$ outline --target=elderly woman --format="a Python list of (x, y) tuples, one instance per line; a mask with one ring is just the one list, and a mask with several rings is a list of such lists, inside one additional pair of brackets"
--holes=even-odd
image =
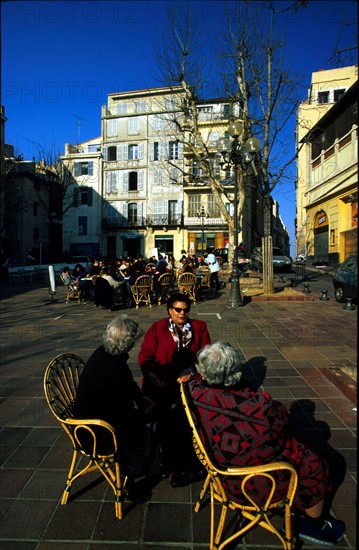
[(180, 398), (180, 388), (179, 383), (188, 381), (195, 373), (196, 353), (211, 341), (206, 322), (189, 318), (191, 302), (187, 295), (179, 293), (173, 293), (167, 303), (167, 317), (155, 322), (145, 334), (138, 358), (140, 367), (143, 374), (143, 387), (144, 391), (156, 405), (156, 409), (159, 425), (164, 464), (173, 486), (183, 485), (197, 478), (196, 471), (192, 477), (191, 469), (198, 469), (199, 465), (194, 455), (191, 436)]
[(151, 433), (150, 426), (146, 424), (148, 415), (152, 410), (153, 405), (150, 400), (146, 398), (134, 379), (128, 364), (129, 354), (134, 345), (142, 336), (143, 332), (137, 323), (124, 314), (110, 321), (103, 335), (103, 342), (89, 358), (84, 369), (81, 374), (75, 402), (75, 416), (79, 418), (97, 418), (109, 422), (116, 429), (120, 448), (125, 463), (128, 467), (128, 474), (133, 478), (148, 474), (159, 474), (160, 470), (159, 457), (156, 446), (151, 440)]
[[(228, 343), (218, 342), (199, 351), (197, 355), (197, 369), (202, 378), (190, 381), (188, 387), (212, 449), (214, 457), (219, 465), (232, 466), (251, 466), (278, 461), (286, 461), (296, 468), (299, 478), (299, 484), (295, 500), (295, 504), (299, 511), (296, 528), (298, 536), (302, 540), (318, 546), (333, 547), (344, 534), (345, 526), (343, 522), (330, 517), (324, 517), (323, 509), (325, 498), (330, 488), (328, 468), (325, 462), (291, 435), (288, 423), (288, 414), (284, 405), (274, 400), (267, 392), (255, 390), (243, 381), (239, 354)], [(230, 495), (237, 501), (241, 498), (238, 485), (233, 477), (224, 481)], [(253, 498), (259, 499), (267, 492), (266, 480), (263, 476), (258, 479)], [(280, 499), (286, 484), (286, 479), (278, 479), (276, 498)]]

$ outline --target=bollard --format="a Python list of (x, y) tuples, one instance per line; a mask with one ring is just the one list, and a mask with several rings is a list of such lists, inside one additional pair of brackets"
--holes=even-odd
[(346, 311), (355, 310), (355, 306), (352, 303), (352, 298), (347, 296), (346, 298), (347, 302), (346, 303), (343, 307), (343, 310), (348, 310)]
[(312, 291), (309, 290), (309, 282), (304, 282), (303, 284), (304, 288), (303, 293), (308, 294)]
[(321, 294), (319, 298), (319, 299), (323, 301), (327, 301), (331, 298), (328, 297), (328, 290), (324, 289), (321, 290)]

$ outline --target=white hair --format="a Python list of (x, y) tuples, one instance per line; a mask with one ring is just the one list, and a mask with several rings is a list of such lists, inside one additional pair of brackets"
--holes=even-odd
[(106, 352), (112, 355), (119, 355), (124, 354), (130, 350), (138, 339), (143, 335), (143, 331), (139, 326), (137, 322), (133, 320), (126, 315), (122, 315), (112, 320), (108, 325), (103, 335), (103, 344)]
[(231, 386), (236, 384), (240, 380), (242, 375), (241, 366), (240, 355), (238, 351), (234, 349), (231, 345), (225, 342), (218, 341), (213, 344), (206, 346), (197, 353), (197, 370), (202, 377), (211, 385), (220, 385)]

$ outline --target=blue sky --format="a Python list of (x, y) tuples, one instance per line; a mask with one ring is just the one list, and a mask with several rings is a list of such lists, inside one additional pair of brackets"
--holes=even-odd
[[(32, 158), (35, 143), (63, 154), (65, 143), (76, 143), (79, 135), (81, 141), (100, 136), (101, 106), (107, 104), (107, 93), (162, 85), (157, 79), (152, 46), (161, 28), (166, 22), (166, 1), (74, 1), (6, 1), (2, 3), (2, 104), (7, 118), (5, 138), (7, 143), (14, 145), (16, 153), (23, 153), (25, 158)], [(322, 68), (334, 68), (330, 58), (339, 38), (339, 47), (343, 48), (356, 44), (355, 26), (342, 26), (343, 21), (357, 22), (357, 1), (312, 1), (307, 8), (298, 12), (286, 12), (281, 15), (279, 23), (281, 35), (286, 44), (286, 55), (293, 69), (303, 76), (303, 95), (309, 86), (312, 72)], [(209, 32), (209, 36), (215, 36), (216, 27), (223, 18), (223, 2), (219, 0), (189, 1), (191, 9)], [(292, 246), (294, 242), (295, 196), (294, 185), (287, 184), (277, 187), (273, 195), (280, 203), (280, 213), (289, 231)], [(344, 65), (357, 64), (357, 49), (351, 59), (347, 56)], [(283, 8), (291, 2), (275, 2)], [(290, 147), (294, 153), (294, 133)], [(186, 3), (179, 1), (179, 8)]]

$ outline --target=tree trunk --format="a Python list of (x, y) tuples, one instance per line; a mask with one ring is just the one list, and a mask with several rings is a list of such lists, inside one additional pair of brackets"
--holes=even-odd
[(263, 272), (263, 290), (264, 294), (274, 294), (274, 284), (273, 261), (273, 248), (271, 232), (271, 198), (269, 193), (265, 194), (263, 219), (264, 223), (264, 236), (262, 239), (262, 250)]

